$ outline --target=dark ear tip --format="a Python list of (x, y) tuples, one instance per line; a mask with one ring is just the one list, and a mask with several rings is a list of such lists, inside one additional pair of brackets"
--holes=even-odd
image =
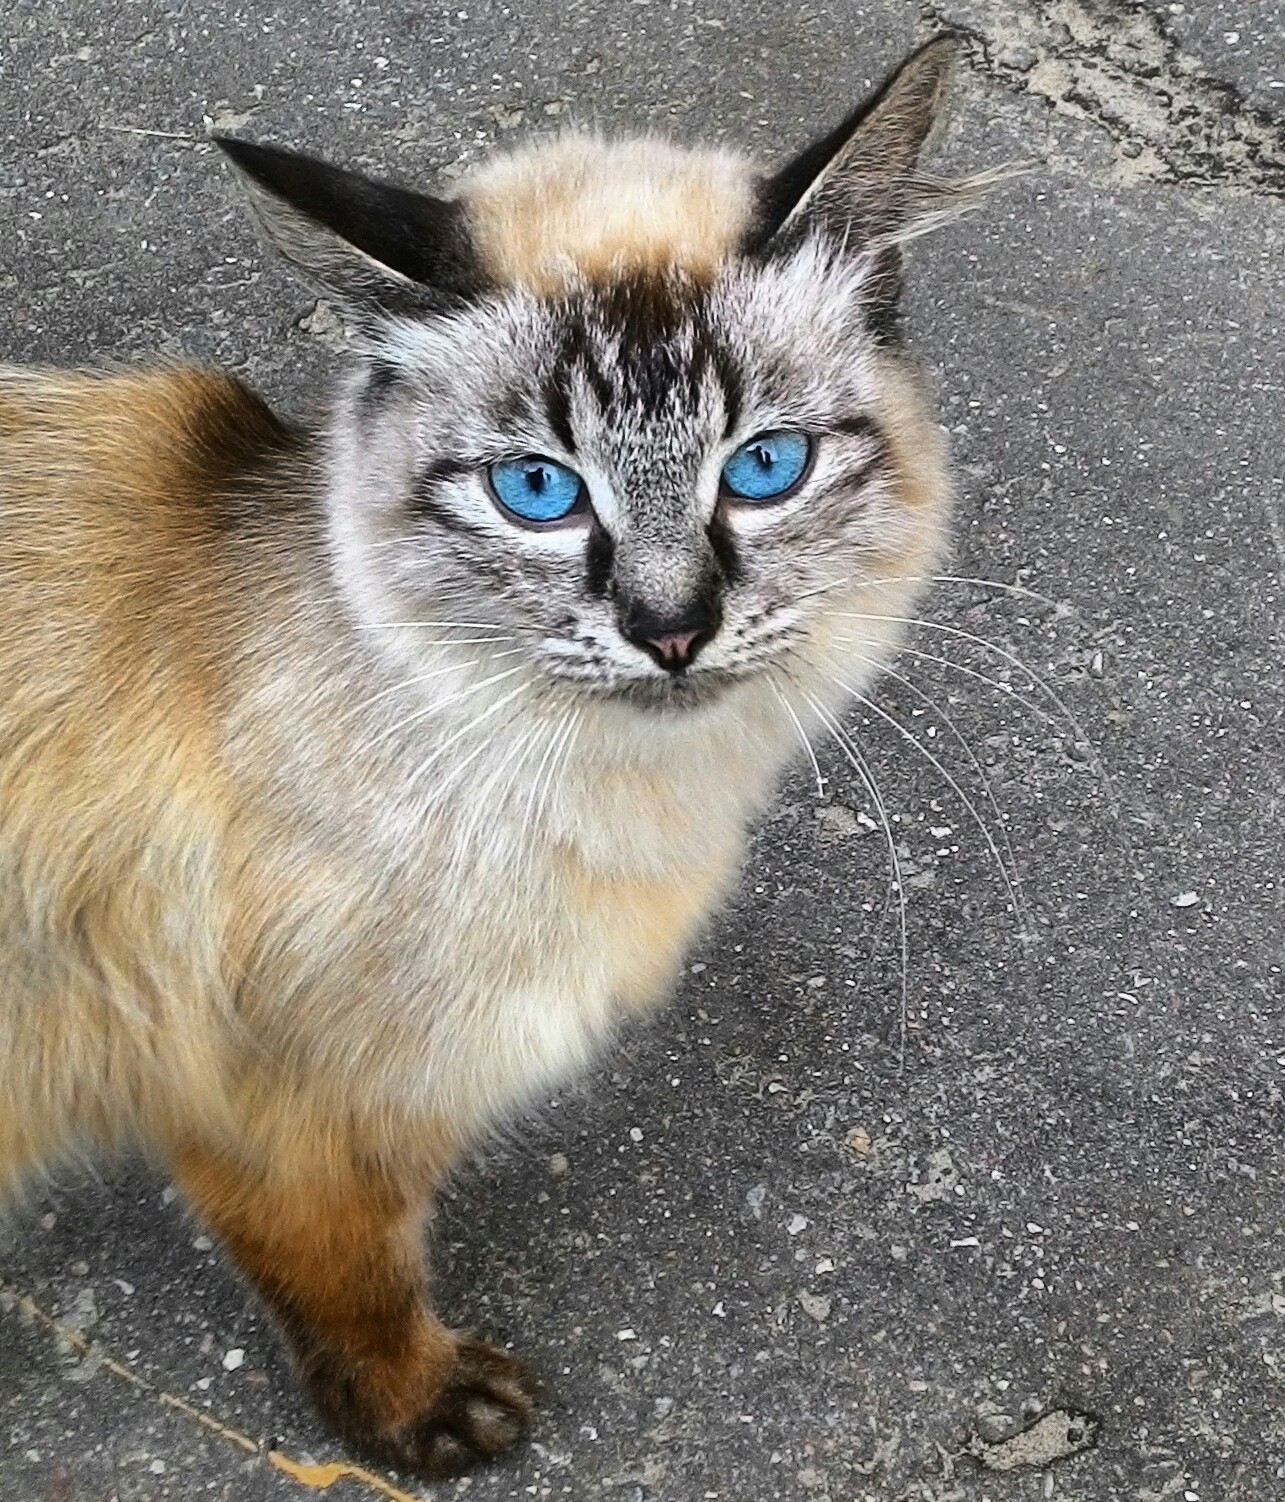
[(946, 30), (939, 33), (913, 52), (910, 61), (921, 59), (928, 56), (939, 57), (944, 61), (949, 57), (957, 56), (967, 40), (966, 33), (958, 30)]
[(225, 154), (236, 167), (253, 176), (260, 172), (280, 154), (277, 149), (227, 135), (212, 133), (209, 139)]
[(965, 34), (957, 31), (945, 31), (934, 37), (910, 55), (900, 69), (901, 73), (920, 74), (931, 70), (943, 82), (949, 77), (963, 52), (966, 40)]
[(255, 172), (256, 161), (261, 150), (253, 143), (226, 135), (218, 134), (211, 134), (210, 138), (236, 168), (252, 177)]

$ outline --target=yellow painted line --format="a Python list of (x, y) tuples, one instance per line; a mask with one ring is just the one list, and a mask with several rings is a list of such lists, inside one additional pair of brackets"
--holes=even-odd
[(393, 1502), (422, 1502), (423, 1494), (417, 1498), (394, 1487), (391, 1483), (359, 1466), (345, 1462), (330, 1462), (318, 1464), (306, 1464), (295, 1461), (278, 1451), (267, 1451), (269, 1462), (292, 1479), (315, 1490), (326, 1490), (336, 1482), (346, 1478), (357, 1480)]
[(21, 1312), (43, 1324), (74, 1349), (87, 1356), (92, 1354), (103, 1368), (164, 1406), (193, 1420), (207, 1430), (246, 1453), (258, 1456), (287, 1477), (314, 1491), (325, 1491), (340, 1481), (352, 1480), (391, 1502), (433, 1502), (428, 1493), (412, 1494), (406, 1493), (378, 1475), (350, 1462), (309, 1463), (298, 1461), (278, 1450), (263, 1450), (255, 1440), (180, 1397), (154, 1384), (125, 1363), (104, 1354), (81, 1335), (63, 1324), (28, 1295), (19, 1295), (18, 1306)]

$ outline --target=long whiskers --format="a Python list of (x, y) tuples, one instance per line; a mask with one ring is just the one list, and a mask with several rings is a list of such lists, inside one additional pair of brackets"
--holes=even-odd
[[(345, 721), (361, 714), (380, 701), (450, 673), (463, 671), (464, 663), (449, 663), (430, 671), (412, 676), (374, 694), (342, 717)], [(475, 665), (517, 655), (526, 649), (518, 647), (495, 653), (484, 654), (479, 658), (470, 659)]]
[(1079, 614), (1079, 607), (1026, 587), (984, 577), (946, 574), (878, 576), (858, 576), (848, 574), (793, 596), (793, 600), (803, 600), (848, 584), (857, 588), (890, 584), (908, 583), (956, 584), (980, 588), (994, 589), (1015, 596), (1030, 599), (1056, 610)]
[(909, 949), (905, 889), (900, 858), (886, 804), (868, 763), (854, 738), (812, 694), (803, 689), (803, 696), (838, 745), (866, 788), (879, 814), (886, 841), (893, 888), (897, 895), (901, 967), (898, 1068), (904, 1072), (907, 1043), (909, 1005), (908, 1001)]
[[(523, 683), (516, 688), (501, 696), (472, 720), (437, 745), (431, 754), (412, 772), (405, 785), (407, 789), (416, 782), (455, 744), (520, 695), (527, 691), (528, 685)], [(467, 766), (488, 747), (490, 741), (484, 738), (480, 744), (454, 768), (447, 780), (436, 789), (439, 795), (455, 782)]]
[(373, 747), (388, 739), (398, 736), (413, 725), (447, 707), (470, 697), (484, 689), (511, 678), (524, 670), (520, 665), (488, 677), (446, 696), (430, 705), (420, 708), (374, 738), (368, 745)]
[(559, 735), (551, 740), (551, 746), (555, 747), (546, 775), (542, 776), (544, 772), (544, 760), (538, 770), (526, 812), (528, 825), (537, 826), (543, 823), (548, 802), (559, 775), (568, 762), (577, 738), (584, 712), (583, 708), (577, 707), (570, 712)]
[(833, 682), (890, 725), (934, 767), (955, 793), (980, 831), (999, 872), (1023, 939), (1029, 940), (1031, 936), (1028, 913), (1019, 892), (1020, 880), (1016, 859), (1000, 808), (990, 781), (970, 744), (949, 714), (929, 696), (903, 675), (889, 668), (883, 668), (887, 675), (904, 686), (938, 716), (965, 753), (979, 778), (996, 821), (1004, 847), (1002, 855), (989, 827), (964, 789), (940, 760), (905, 726), (837, 675), (830, 675)]
[(777, 683), (775, 677), (769, 674), (767, 681), (781, 704), (792, 723), (811, 763), (819, 796), (825, 798), (825, 783), (815, 751), (802, 723), (789, 700)]
[(940, 632), (953, 638), (963, 640), (997, 656), (1027, 675), (1031, 682), (1060, 713), (1075, 735), (1077, 743), (1084, 746), (1093, 769), (1100, 781), (1112, 814), (1118, 818), (1119, 806), (1110, 780), (1090, 739), (1077, 718), (1061, 697), (1043, 677), (1013, 653), (986, 638), (952, 625), (910, 617), (844, 611), (833, 614), (848, 619), (915, 627)]

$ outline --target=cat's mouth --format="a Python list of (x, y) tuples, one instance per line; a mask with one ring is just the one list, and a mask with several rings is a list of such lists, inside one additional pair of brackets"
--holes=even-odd
[(694, 672), (623, 679), (601, 688), (600, 695), (655, 713), (683, 713), (710, 706), (724, 697), (745, 675), (722, 670), (703, 669)]

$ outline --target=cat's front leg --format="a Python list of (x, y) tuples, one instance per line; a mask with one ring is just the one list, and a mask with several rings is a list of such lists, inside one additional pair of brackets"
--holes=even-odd
[(217, 1233), (280, 1326), (306, 1388), (322, 1416), (363, 1453), (379, 1461), (430, 1477), (457, 1472), (516, 1443), (530, 1420), (535, 1384), (515, 1359), (495, 1347), (447, 1329), (429, 1309), (421, 1233), (427, 1194), (397, 1181), (397, 1176), (336, 1151), (332, 1140), (324, 1152), (289, 1151), (290, 1168), (254, 1168), (242, 1154), (186, 1144), (173, 1154), (176, 1177), (197, 1213)]

